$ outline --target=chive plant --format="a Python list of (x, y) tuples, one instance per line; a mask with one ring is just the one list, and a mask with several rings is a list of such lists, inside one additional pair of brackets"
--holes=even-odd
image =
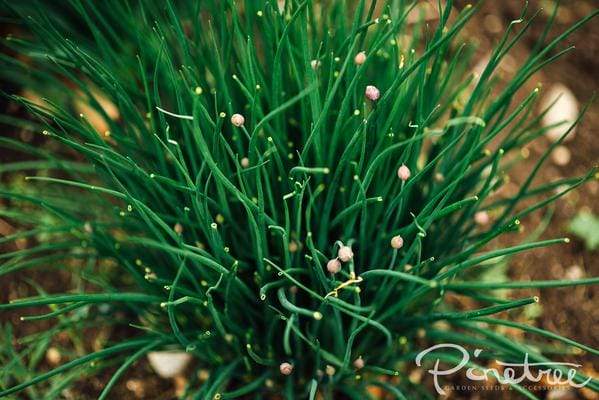
[[(512, 247), (501, 247), (496, 238), (519, 233), (520, 221), (592, 178), (595, 172), (550, 183), (537, 183), (534, 178), (548, 157), (569, 131), (547, 148), (514, 195), (501, 193), (510, 172), (522, 168), (520, 149), (545, 133), (535, 107), (541, 88), (524, 93), (524, 85), (542, 67), (572, 50), (561, 42), (596, 15), (597, 11), (557, 35), (549, 32), (556, 8), (536, 46), (508, 80), (497, 79), (497, 67), (527, 30), (533, 18), (525, 8), (497, 42), (480, 77), (471, 74), (475, 47), (462, 32), (478, 6), (453, 7), (451, 1), (438, 3), (438, 19), (427, 23), (414, 4), (403, 1), (280, 0), (144, 2), (70, 0), (62, 2), (11, 2), (7, 7), (17, 32), (3, 41), (9, 49), (2, 57), (2, 77), (38, 95), (34, 97), (6, 94), (28, 111), (28, 117), (3, 116), (3, 122), (37, 134), (36, 145), (6, 137), (0, 138), (4, 150), (26, 154), (29, 160), (1, 165), (2, 174), (27, 174), (26, 184), (4, 185), (0, 193), (8, 205), (1, 213), (23, 229), (0, 240), (5, 244), (27, 238), (31, 246), (2, 254), (1, 275), (36, 269), (69, 268), (83, 283), (64, 293), (45, 293), (43, 280), (32, 283), (40, 296), (15, 299), (0, 306), (1, 311), (22, 310), (24, 322), (55, 319), (54, 328), (25, 339), (22, 359), (34, 359), (40, 343), (63, 331), (127, 327), (127, 335), (115, 337), (99, 350), (71, 358), (51, 370), (24, 363), (31, 370), (18, 376), (5, 368), (0, 397), (32, 389), (50, 399), (82, 374), (97, 374), (106, 369), (113, 373), (99, 396), (104, 399), (126, 371), (149, 351), (174, 348), (192, 354), (195, 361), (182, 399), (268, 398), (281, 392), (288, 399), (372, 398), (368, 388), (379, 387), (394, 399), (422, 397), (424, 388), (406, 378), (417, 354), (429, 345), (442, 342), (482, 343), (489, 357), (520, 363), (527, 352), (531, 362), (545, 362), (552, 349), (573, 348), (597, 355), (597, 350), (545, 330), (494, 315), (536, 303), (538, 297), (504, 296), (497, 289), (526, 289), (595, 284), (597, 277), (571, 281), (479, 281), (479, 272), (522, 252), (569, 242), (566, 237), (540, 241), (528, 236)], [(553, 341), (550, 347), (514, 341), (497, 333), (502, 325)], [(473, 308), (457, 309), (447, 295), (468, 297)], [(515, 383), (513, 388), (530, 399), (536, 396)], [(31, 314), (31, 307), (50, 307), (47, 314)], [(437, 357), (451, 363), (456, 354), (440, 352)], [(198, 369), (210, 372), (205, 382), (198, 381)], [(599, 382), (592, 380), (586, 387), (597, 391)]]

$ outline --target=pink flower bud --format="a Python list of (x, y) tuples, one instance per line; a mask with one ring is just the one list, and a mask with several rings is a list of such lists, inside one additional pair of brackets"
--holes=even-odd
[(325, 372), (328, 376), (332, 377), (336, 372), (336, 369), (331, 365), (327, 365), (325, 368)]
[(316, 70), (320, 67), (321, 63), (319, 60), (315, 59), (313, 60), (312, 60), (310, 64), (312, 69), (315, 70)]
[(282, 362), (279, 367), (281, 374), (286, 375), (290, 375), (293, 371), (293, 365), (287, 362)]
[(361, 356), (354, 360), (353, 364), (356, 369), (361, 369), (365, 366), (365, 362), (363, 358)]
[(485, 225), (489, 223), (490, 219), (489, 214), (485, 211), (480, 211), (475, 213), (474, 218), (475, 223), (479, 225)]
[(181, 223), (177, 222), (174, 226), (174, 231), (179, 235), (181, 235), (183, 232), (183, 225)]
[(285, 0), (277, 0), (278, 10), (280, 14), (283, 14), (285, 10)]
[(395, 249), (399, 249), (403, 247), (404, 243), (404, 242), (403, 238), (399, 235), (397, 235), (392, 238), (390, 242), (392, 248)]
[(288, 246), (288, 250), (292, 253), (298, 252), (299, 246), (296, 241), (291, 241)]
[(362, 51), (358, 53), (357, 54), (354, 59), (355, 64), (358, 65), (363, 65), (366, 60), (366, 53), (363, 51)]
[(335, 274), (339, 272), (340, 271), (342, 267), (340, 261), (336, 258), (332, 259), (327, 262), (327, 269), (331, 274)]
[(245, 118), (242, 116), (244, 115), (238, 114), (236, 113), (231, 116), (231, 122), (234, 126), (239, 127), (243, 126), (245, 121)]
[(240, 162), (240, 165), (244, 168), (245, 168), (249, 167), (250, 163), (248, 158), (247, 157), (243, 157)]
[(370, 85), (369, 84), (366, 88), (365, 93), (366, 98), (367, 98), (372, 101), (374, 101), (378, 100), (380, 96), (380, 92), (378, 88), (374, 86)]
[(409, 168), (403, 164), (399, 167), (399, 168), (397, 172), (399, 178), (403, 181), (405, 181), (409, 179), (411, 175), (411, 172)]
[(347, 246), (341, 246), (338, 251), (338, 257), (342, 262), (346, 262), (350, 261), (353, 257), (354, 255), (352, 250), (351, 247)]

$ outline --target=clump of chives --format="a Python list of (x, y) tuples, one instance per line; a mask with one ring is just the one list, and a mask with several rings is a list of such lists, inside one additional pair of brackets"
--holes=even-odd
[[(9, 328), (0, 358), (8, 386), (0, 389), (3, 397), (34, 386), (40, 396), (56, 394), (51, 378), (62, 373), (67, 386), (74, 378), (68, 374), (104, 376), (103, 369), (112, 374), (97, 397), (105, 400), (137, 360), (155, 352), (179, 354), (197, 360), (188, 367), (188, 398), (266, 398), (278, 392), (289, 398), (368, 398), (368, 388), (381, 387), (397, 398), (420, 398), (424, 389), (408, 379), (414, 361), (405, 356), (440, 342), (485, 343), (490, 353), (505, 355), (506, 340), (496, 328), (507, 326), (554, 341), (534, 348), (526, 342), (509, 342), (509, 361), (530, 352), (533, 363), (562, 352), (559, 342), (596, 355), (595, 349), (541, 329), (505, 319), (503, 313), (539, 302), (538, 297), (520, 297), (518, 290), (596, 284), (597, 278), (522, 282), (481, 280), (477, 266), (551, 245), (566, 245), (568, 239), (513, 238), (522, 242), (506, 248), (494, 240), (503, 235), (517, 235), (521, 220), (596, 176), (596, 170), (556, 182), (537, 184), (535, 179), (545, 160), (569, 137), (575, 126), (567, 124), (515, 194), (499, 197), (510, 170), (520, 167), (521, 149), (556, 127), (544, 125), (547, 106), (536, 116), (539, 89), (525, 93), (524, 83), (547, 63), (573, 49), (558, 50), (570, 34), (597, 15), (597, 10), (557, 36), (542, 35), (532, 53), (503, 85), (493, 78), (498, 65), (529, 27), (500, 41), (474, 82), (470, 77), (475, 49), (465, 29), (479, 7), (440, 4), (435, 23), (404, 24), (414, 18), (405, 2), (379, 0), (381, 9), (356, 0), (354, 9), (341, 0), (325, 2), (229, 2), (207, 0), (194, 4), (167, 1), (146, 3), (14, 2), (9, 5), (11, 17), (26, 34), (6, 42), (17, 57), (4, 59), (0, 74), (20, 87), (22, 95), (9, 97), (29, 114), (24, 120), (10, 116), (4, 120), (41, 137), (35, 146), (5, 137), (0, 146), (21, 152), (32, 161), (2, 164), (0, 174), (30, 174), (26, 184), (2, 184), (0, 195), (11, 203), (7, 217), (23, 229), (0, 240), (2, 244), (26, 240), (30, 248), (19, 246), (3, 255), (3, 274), (35, 268), (51, 271), (58, 267), (70, 270), (75, 289), (49, 295), (42, 281), (34, 282), (41, 295), (0, 304), (0, 310), (51, 307), (46, 313), (21, 316), (22, 324), (51, 319), (59, 323), (25, 343), (17, 358)], [(97, 350), (78, 357), (80, 346), (55, 349), (54, 335), (67, 335), (74, 344), (90, 326), (120, 334), (93, 344)], [(49, 371), (36, 366), (34, 358), (48, 342), (65, 363)], [(467, 310), (447, 300), (446, 293), (469, 298)], [(513, 389), (528, 397), (527, 389), (516, 385)], [(79, 118), (81, 108), (94, 119)], [(513, 25), (532, 17), (524, 13)], [(599, 390), (594, 380), (587, 387)]]

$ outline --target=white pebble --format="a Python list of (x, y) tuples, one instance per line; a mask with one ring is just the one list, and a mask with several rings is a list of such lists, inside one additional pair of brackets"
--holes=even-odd
[(583, 269), (578, 265), (572, 265), (566, 270), (565, 275), (566, 279), (572, 280), (576, 280), (584, 278), (585, 274)]
[(551, 157), (554, 163), (559, 166), (564, 166), (568, 164), (570, 162), (571, 158), (571, 152), (566, 146), (560, 145), (553, 150)]
[(163, 378), (172, 378), (182, 373), (192, 358), (191, 354), (181, 351), (154, 351), (148, 353), (147, 357), (151, 366), (158, 375)]
[[(579, 107), (578, 102), (571, 90), (563, 84), (559, 83), (552, 86), (545, 95), (541, 102), (541, 110), (547, 109), (555, 100), (555, 103), (542, 118), (542, 125), (545, 127), (559, 123), (564, 122), (563, 124), (549, 129), (545, 133), (550, 139), (554, 141), (560, 138), (568, 129), (578, 116), (579, 112)], [(565, 140), (572, 139), (576, 128), (574, 128), (568, 135)]]

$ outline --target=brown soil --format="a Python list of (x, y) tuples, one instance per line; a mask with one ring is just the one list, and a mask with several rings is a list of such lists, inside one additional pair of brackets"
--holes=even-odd
[[(514, 280), (531, 280), (564, 279), (581, 269), (585, 277), (599, 276), (599, 263), (596, 252), (586, 250), (583, 242), (568, 233), (568, 226), (573, 217), (582, 209), (591, 210), (595, 215), (599, 214), (599, 182), (597, 178), (557, 201), (551, 222), (541, 239), (571, 236), (573, 241), (568, 245), (554, 246), (522, 254), (512, 260), (509, 270), (510, 277)], [(595, 330), (599, 324), (599, 309), (596, 305), (599, 298), (599, 286), (558, 289), (546, 289), (534, 291), (514, 291), (513, 297), (522, 297), (532, 294), (539, 296), (543, 314), (529, 321), (523, 315), (522, 322), (533, 322), (537, 326), (560, 334), (595, 348), (599, 347), (599, 337)], [(531, 79), (527, 86), (530, 92), (539, 82), (544, 89), (559, 81), (569, 87), (582, 105), (591, 101), (599, 85), (599, 26), (594, 19), (569, 38), (565, 44), (576, 44), (576, 50), (550, 65)], [(599, 104), (595, 101), (589, 108), (573, 139), (565, 143), (572, 154), (571, 162), (564, 166), (558, 166), (549, 158), (538, 176), (537, 182), (550, 182), (566, 177), (583, 175), (599, 163), (599, 143), (596, 139), (596, 128), (599, 124)], [(470, 24), (469, 28), (481, 41), (481, 57), (499, 38), (509, 21), (519, 18), (523, 1), (508, 0), (499, 2), (486, 1), (477, 18), (479, 23)], [(535, 40), (542, 32), (554, 2), (530, 1), (529, 14), (542, 7), (546, 8), (531, 26), (531, 31), (514, 49), (509, 60), (515, 63), (525, 58), (535, 44)], [(564, 31), (576, 21), (596, 9), (597, 1), (563, 1), (553, 31), (554, 35)], [(510, 176), (513, 188), (525, 180), (529, 172), (549, 144), (549, 140), (538, 141), (528, 148), (530, 155)], [(465, 392), (450, 393), (449, 399), (513, 399), (521, 397), (513, 392)], [(598, 357), (586, 354), (566, 357), (562, 360), (583, 364), (587, 374), (598, 378)], [(532, 232), (543, 217), (538, 214), (523, 220), (524, 232), (518, 237), (501, 239), (502, 244), (512, 243)], [(575, 399), (599, 399), (598, 394), (583, 390), (567, 393)], [(504, 334), (518, 338), (533, 339), (514, 330), (506, 330)], [(550, 398), (558, 394), (541, 391), (536, 394)], [(554, 397), (565, 399), (572, 397)]]

